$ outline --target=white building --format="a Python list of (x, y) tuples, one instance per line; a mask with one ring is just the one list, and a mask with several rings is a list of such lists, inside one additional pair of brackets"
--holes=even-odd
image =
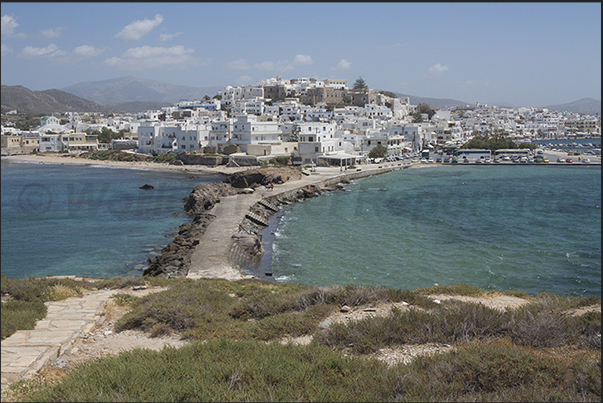
[(238, 114), (232, 126), (231, 137), (232, 144), (238, 145), (243, 153), (247, 151), (247, 146), (251, 144), (274, 143), (281, 143), (281, 132), (277, 117), (273, 116), (259, 116), (244, 114)]
[(298, 124), (299, 128), (298, 141), (298, 154), (301, 159), (301, 164), (317, 163), (319, 157), (323, 156), (340, 154), (346, 150), (342, 138), (336, 136), (337, 126), (335, 123), (318, 122), (303, 122)]

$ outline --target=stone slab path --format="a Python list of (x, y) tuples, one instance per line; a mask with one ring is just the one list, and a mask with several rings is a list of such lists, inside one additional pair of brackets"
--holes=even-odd
[(104, 320), (104, 309), (109, 298), (120, 290), (103, 290), (88, 293), (82, 297), (72, 297), (61, 301), (45, 302), (48, 312), (45, 318), (37, 322), (33, 330), (19, 330), (9, 337), (1, 341), (1, 382), (3, 388), (16, 380), (29, 378), (37, 373), (41, 368), (57, 359), (75, 342), (80, 334), (90, 332)]

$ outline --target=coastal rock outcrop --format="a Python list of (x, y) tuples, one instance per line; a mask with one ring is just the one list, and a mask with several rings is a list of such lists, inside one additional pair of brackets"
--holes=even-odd
[(221, 197), (228, 196), (236, 194), (237, 189), (226, 183), (209, 183), (196, 186), (185, 201), (184, 210), (189, 215), (201, 214), (212, 208), (217, 203), (218, 203)]
[(178, 227), (178, 233), (174, 240), (164, 247), (157, 256), (151, 257), (146, 260), (150, 264), (143, 272), (143, 276), (151, 276), (171, 278), (185, 277), (188, 273), (192, 254), (196, 245), (198, 245), (208, 226), (216, 216), (207, 213), (205, 214), (196, 216), (191, 223), (184, 223)]
[(268, 185), (271, 183), (280, 184), (295, 180), (300, 180), (302, 176), (300, 171), (294, 168), (284, 167), (280, 168), (276, 167), (268, 167), (248, 170), (235, 173), (228, 176), (224, 181), (224, 183), (228, 183), (237, 188), (255, 188)]

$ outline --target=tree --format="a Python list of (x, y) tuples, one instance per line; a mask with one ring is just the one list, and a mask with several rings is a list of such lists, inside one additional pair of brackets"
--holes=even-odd
[(371, 158), (385, 158), (387, 155), (387, 151), (388, 153), (387, 147), (384, 146), (380, 144), (378, 144), (369, 151), (368, 157)]
[(418, 123), (422, 122), (421, 114), (426, 114), (428, 115), (428, 119), (431, 119), (436, 112), (436, 111), (427, 104), (421, 103), (419, 103), (417, 107), (415, 112), (412, 114), (413, 118), (413, 123)]
[(368, 87), (362, 77), (360, 76), (355, 82), (353, 86), (353, 89), (360, 90), (366, 90)]

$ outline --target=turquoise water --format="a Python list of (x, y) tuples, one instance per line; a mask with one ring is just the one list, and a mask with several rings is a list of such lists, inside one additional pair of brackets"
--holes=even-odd
[(551, 166), (437, 166), (407, 169), (352, 182), (344, 192), (333, 192), (289, 206), (276, 231), (272, 254), (272, 271), (276, 280), (323, 286), (340, 284), (381, 285), (404, 289), (463, 283), (487, 289), (520, 290), (533, 294), (548, 292), (564, 295), (601, 295), (601, 167), (559, 167)]
[[(115, 169), (104, 167), (21, 163), (1, 161), (1, 273), (10, 278), (25, 278), (31, 276), (62, 275), (86, 275), (93, 277), (140, 276), (147, 264), (146, 260), (174, 238), (165, 236), (175, 232), (174, 228), (190, 220), (183, 212), (182, 198), (187, 197), (195, 186), (202, 183), (222, 181), (223, 177), (219, 175), (130, 169)], [(145, 184), (152, 184), (154, 189), (146, 190), (138, 189)]]

